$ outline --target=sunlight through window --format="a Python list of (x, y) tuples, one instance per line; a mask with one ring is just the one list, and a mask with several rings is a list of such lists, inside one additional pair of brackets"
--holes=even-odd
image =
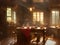
[(43, 12), (33, 12), (33, 22), (41, 24), (44, 24), (44, 16)]
[(7, 8), (7, 21), (10, 22), (11, 22), (11, 8)]
[(52, 25), (58, 25), (59, 23), (59, 11), (55, 11), (57, 10), (53, 11), (52, 12)]

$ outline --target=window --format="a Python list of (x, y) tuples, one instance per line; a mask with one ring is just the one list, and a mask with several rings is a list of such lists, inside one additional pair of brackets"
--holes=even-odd
[(42, 2), (41, 3), (45, 1), (43, 0), (33, 0), (34, 3)]
[(44, 16), (43, 12), (33, 12), (33, 23), (44, 24)]
[(11, 8), (7, 8), (7, 21), (10, 22), (11, 22)]
[(8, 23), (12, 22), (16, 23), (16, 12), (11, 9), (12, 8), (7, 8), (7, 22), (10, 22)]
[(59, 11), (55, 11), (57, 10), (53, 11), (52, 12), (52, 25), (58, 25), (59, 23)]

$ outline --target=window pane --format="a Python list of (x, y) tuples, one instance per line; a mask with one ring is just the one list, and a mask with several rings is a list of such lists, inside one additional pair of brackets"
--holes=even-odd
[(33, 22), (37, 21), (36, 20), (36, 12), (33, 12)]
[(59, 11), (56, 11), (56, 25), (60, 24), (59, 23)]
[(44, 18), (43, 12), (40, 12), (40, 23), (43, 24), (44, 24), (43, 18)]
[(11, 8), (7, 8), (7, 16), (11, 16)]
[(55, 13), (52, 13), (52, 25), (55, 25)]
[(40, 21), (39, 18), (39, 12), (37, 12), (37, 21), (39, 22)]
[(14, 12), (14, 23), (16, 23), (16, 12)]
[(11, 17), (7, 17), (7, 21), (10, 22), (11, 22)]
[(55, 11), (52, 11), (53, 14), (55, 14)]

